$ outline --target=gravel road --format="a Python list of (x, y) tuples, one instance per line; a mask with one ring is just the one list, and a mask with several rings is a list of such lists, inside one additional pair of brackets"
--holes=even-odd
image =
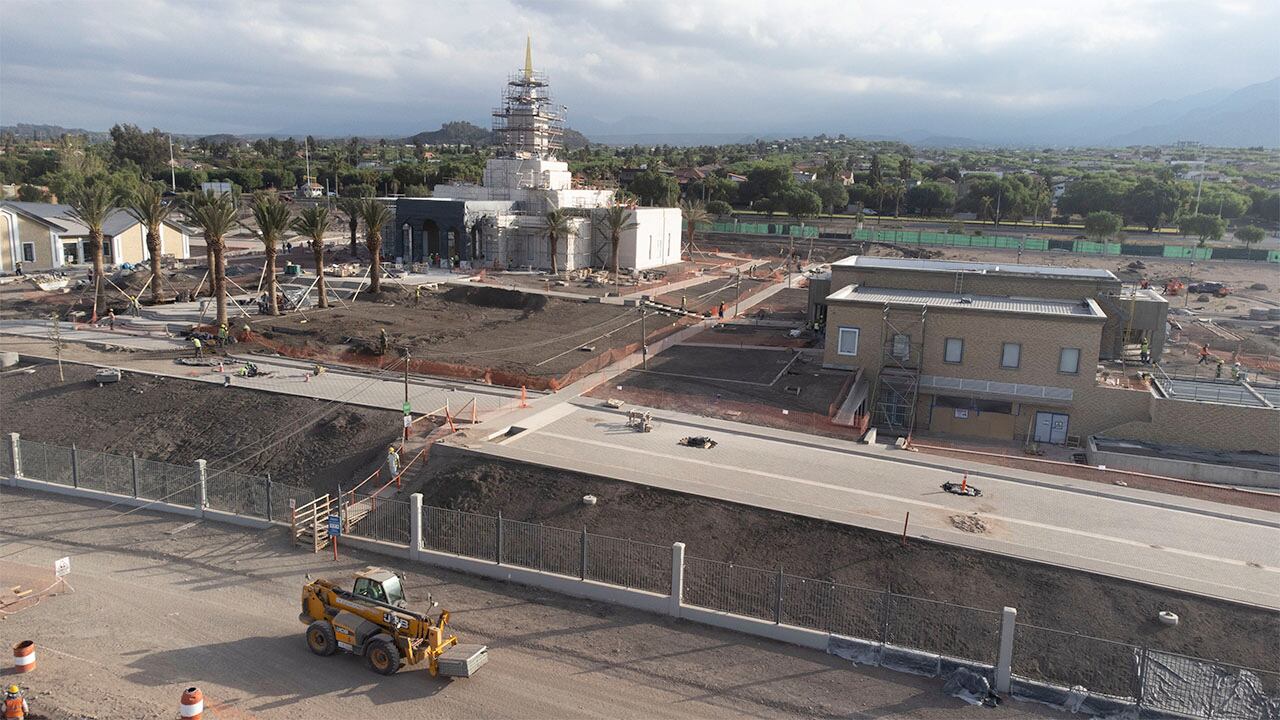
[(342, 573), (379, 560), (376, 556), (344, 556), (340, 562), (292, 549), (281, 531), (259, 532), (136, 511), (5, 487), (0, 490), (0, 503), (9, 521), (0, 531), (5, 550), (0, 561), (0, 578), (26, 578), (50, 572), (54, 558), (71, 555), (73, 591), (50, 596), (0, 621), (4, 642), (33, 639), (40, 645), (38, 670), (22, 679), (30, 689), (33, 709), (53, 717), (172, 718), (183, 687), (200, 685), (213, 718), (348, 718), (356, 716), (517, 717), (690, 717), (1015, 718), (1056, 716), (1050, 709), (1014, 702), (995, 710), (968, 706), (939, 692), (940, 681), (852, 666), (830, 656), (636, 612), (422, 567), (406, 576), (409, 592), (420, 599), (428, 591), (453, 611), (454, 624), (463, 641), (489, 644), (492, 660), (476, 678), (463, 681), (432, 680), (419, 668), (381, 679), (351, 657), (319, 658), (307, 652), (296, 614), (303, 573)]

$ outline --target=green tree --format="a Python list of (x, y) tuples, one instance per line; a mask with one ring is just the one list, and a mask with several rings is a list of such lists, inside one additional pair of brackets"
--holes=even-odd
[(1125, 216), (1132, 221), (1142, 225), (1151, 232), (1177, 214), (1183, 200), (1183, 192), (1171, 178), (1143, 178), (1125, 193), (1123, 204)]
[(345, 215), (350, 241), (350, 253), (353, 260), (358, 257), (357, 246), (358, 230), (363, 204), (360, 198), (348, 197), (338, 198), (336, 206), (338, 211)]
[(776, 198), (781, 195), (783, 190), (793, 185), (793, 179), (788, 168), (775, 165), (754, 167), (746, 173), (746, 180), (738, 189), (738, 196), (739, 202), (748, 203), (755, 203), (760, 200)]
[(925, 181), (908, 189), (904, 199), (909, 212), (914, 212), (921, 215), (936, 215), (944, 212), (954, 204), (956, 197), (954, 187), (950, 185), (935, 181)]
[(732, 214), (733, 208), (728, 202), (717, 200), (712, 200), (707, 203), (706, 208), (707, 212), (714, 216), (723, 216)]
[(545, 234), (548, 241), (552, 275), (558, 275), (557, 257), (559, 241), (569, 235), (569, 215), (565, 209), (553, 207), (546, 212), (544, 217), (546, 224)]
[(687, 236), (686, 251), (692, 256), (693, 245), (698, 224), (706, 224), (711, 222), (711, 217), (705, 205), (700, 201), (683, 201), (681, 205), (682, 217), (686, 224)]
[(365, 226), (365, 243), (370, 256), (370, 292), (376, 294), (380, 292), (381, 259), (382, 235), (383, 227), (394, 220), (394, 212), (381, 202), (374, 198), (366, 198), (361, 201), (359, 216)]
[(162, 248), (161, 237), (162, 227), (174, 210), (174, 205), (166, 202), (159, 187), (153, 183), (144, 183), (131, 196), (125, 210), (145, 228), (146, 235), (145, 240), (150, 262), (151, 279), (150, 286), (153, 305), (163, 301), (163, 276), (161, 270), (161, 260)]
[(101, 305), (101, 292), (104, 268), (103, 249), (103, 225), (112, 212), (116, 209), (116, 199), (111, 189), (105, 182), (89, 182), (70, 198), (71, 209), (67, 214), (73, 219), (86, 226), (88, 230), (88, 247), (93, 265), (94, 277), (94, 297), (92, 318), (97, 319)]
[(628, 190), (638, 196), (644, 205), (666, 207), (673, 205), (679, 189), (677, 183), (673, 177), (653, 170), (647, 170), (636, 175), (628, 187)]
[(610, 262), (615, 280), (615, 292), (620, 295), (619, 257), (619, 248), (622, 234), (639, 226), (633, 219), (633, 213), (628, 206), (621, 204), (615, 204), (604, 209), (598, 219), (597, 232), (610, 243), (611, 253), (611, 258)]
[(1085, 233), (1103, 244), (1104, 254), (1106, 254), (1106, 244), (1119, 233), (1123, 226), (1123, 219), (1117, 214), (1107, 211), (1095, 211), (1086, 216), (1084, 223)]
[(276, 290), (276, 259), (279, 246), (285, 232), (291, 227), (291, 214), (277, 194), (264, 192), (255, 196), (251, 209), (256, 227), (254, 234), (263, 243), (265, 256), (265, 268), (264, 273), (266, 284), (265, 291), (268, 297), (268, 315), (279, 315), (279, 307)]
[(1203, 247), (1210, 240), (1216, 241), (1222, 238), (1226, 229), (1226, 221), (1213, 215), (1197, 214), (1183, 217), (1179, 222), (1179, 229), (1181, 234), (1198, 237), (1198, 246)]
[(868, 176), (868, 185), (874, 188), (880, 185), (882, 181), (883, 171), (879, 154), (873, 154), (870, 165)]
[(317, 279), (318, 307), (322, 309), (329, 307), (325, 277), (324, 239), (330, 225), (331, 216), (328, 207), (318, 204), (304, 208), (291, 224), (292, 229), (300, 235), (308, 238), (313, 255)]
[(169, 157), (169, 137), (156, 128), (146, 134), (136, 126), (128, 124), (117, 124), (110, 129), (110, 135), (112, 142), (112, 156), (118, 162), (131, 161), (150, 177), (166, 170)]
[(832, 213), (843, 210), (849, 204), (849, 195), (844, 185), (838, 181), (819, 180), (812, 183), (810, 187), (821, 198), (823, 210), (828, 213)]
[(1265, 234), (1262, 228), (1255, 226), (1244, 226), (1237, 229), (1234, 234), (1237, 240), (1246, 246), (1247, 253), (1251, 256), (1251, 246), (1264, 240)]
[(913, 169), (912, 161), (909, 155), (901, 158), (898, 167), (898, 178), (905, 183), (912, 179)]
[(1069, 183), (1057, 203), (1059, 213), (1065, 216), (1078, 215), (1084, 217), (1093, 212), (1099, 211), (1122, 212), (1125, 192), (1128, 188), (1127, 184), (1113, 176), (1089, 176)]
[(185, 213), (189, 221), (200, 229), (205, 239), (206, 249), (209, 259), (211, 284), (216, 306), (216, 322), (219, 327), (227, 323), (225, 237), (236, 228), (238, 220), (238, 197), (232, 193), (218, 193), (207, 190), (194, 193), (187, 203)]

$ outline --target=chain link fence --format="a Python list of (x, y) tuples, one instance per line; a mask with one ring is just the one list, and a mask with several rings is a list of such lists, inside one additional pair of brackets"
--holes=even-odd
[(70, 486), (75, 484), (72, 449), (23, 439), (19, 439), (22, 470), (25, 477), (52, 483)]
[(1280, 719), (1280, 673), (1203, 660), (1178, 654), (1147, 649), (1142, 656), (1140, 705), (1145, 709), (1222, 720), (1253, 720), (1257, 718)]
[(1139, 698), (1141, 649), (1134, 645), (1018, 622), (1016, 626), (1012, 666), (1012, 674), (1026, 679), (1068, 686), (1083, 686), (1093, 692), (1121, 698)]
[(133, 458), (96, 451), (79, 449), (75, 451), (77, 483), (79, 487), (133, 496)]
[(210, 508), (255, 518), (266, 519), (268, 511), (268, 497), (267, 480), (261, 477), (246, 475), (230, 471), (206, 470), (206, 500)]
[(848, 637), (882, 639), (888, 592), (783, 574), (783, 600), (781, 622), (790, 625), (818, 629)]
[(294, 508), (306, 505), (315, 499), (316, 493), (310, 488), (294, 486), (270, 480), (270, 519), (277, 521), (290, 522)]

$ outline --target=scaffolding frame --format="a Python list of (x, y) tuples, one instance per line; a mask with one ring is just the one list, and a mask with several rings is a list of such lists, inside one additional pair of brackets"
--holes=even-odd
[(548, 158), (554, 156), (555, 151), (563, 149), (565, 107), (554, 103), (547, 89), (549, 83), (544, 73), (524, 69), (509, 76), (500, 106), (492, 110), (492, 127), (498, 138), (499, 155), (507, 157), (529, 157)]
[(919, 306), (894, 306), (886, 302), (882, 316), (880, 369), (877, 374), (872, 411), (872, 423), (887, 433), (910, 437), (915, 428), (919, 390), (920, 376), (923, 369), (923, 353), (928, 308)]

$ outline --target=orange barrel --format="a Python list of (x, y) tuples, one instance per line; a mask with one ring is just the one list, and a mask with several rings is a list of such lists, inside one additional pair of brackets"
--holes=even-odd
[(185, 720), (189, 719), (198, 720), (202, 717), (204, 706), (202, 693), (198, 687), (193, 686), (186, 689), (181, 696), (180, 711), (180, 716)]
[(28, 640), (16, 644), (13, 648), (15, 671), (17, 673), (24, 673), (32, 671), (36, 668), (36, 663), (35, 642)]

